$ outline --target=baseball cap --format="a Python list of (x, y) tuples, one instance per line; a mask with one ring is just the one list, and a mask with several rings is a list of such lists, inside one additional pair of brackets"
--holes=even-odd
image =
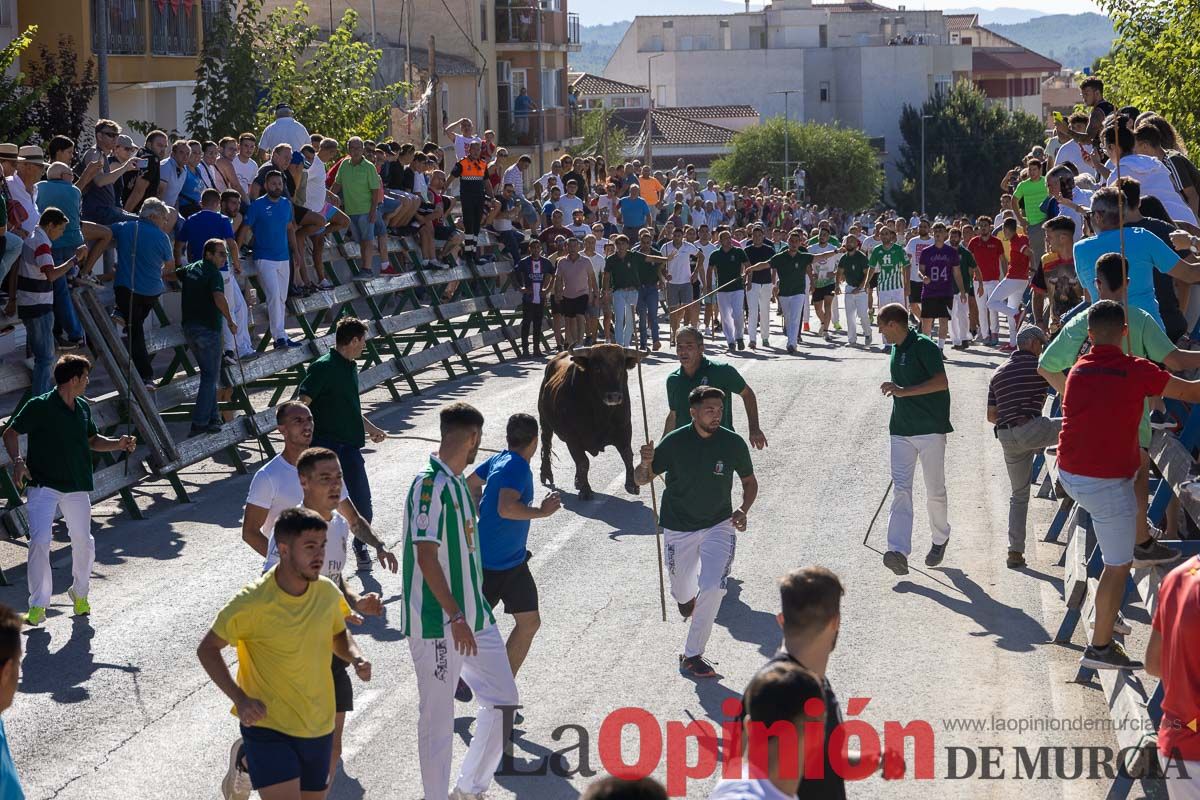
[(1048, 343), (1049, 337), (1041, 327), (1032, 324), (1023, 326), (1019, 331), (1017, 335), (1017, 346), (1021, 347), (1036, 339), (1043, 344)]

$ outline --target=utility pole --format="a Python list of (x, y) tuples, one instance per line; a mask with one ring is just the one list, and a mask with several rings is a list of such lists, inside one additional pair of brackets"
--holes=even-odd
[(784, 129), (784, 173), (783, 184), (786, 192), (791, 173), (790, 170), (790, 155), (789, 151), (790, 141), (790, 121), (789, 106), (788, 102), (791, 94), (795, 93), (799, 93), (803, 90), (793, 89), (781, 90), (767, 93), (773, 95), (783, 95), (784, 99), (784, 116), (785, 120)]
[(100, 118), (108, 118), (110, 114), (109, 109), (109, 76), (108, 67), (109, 27), (108, 0), (96, 0), (97, 36), (100, 45), (97, 52), (97, 79), (98, 111)]
[[(545, 150), (544, 146), (546, 137), (545, 117), (547, 108), (543, 64), (543, 12), (539, 4), (534, 10), (538, 76), (539, 85), (538, 120), (538, 175), (546, 175), (545, 162)], [(510, 12), (510, 26), (511, 24), (511, 10)]]
[(932, 115), (922, 113), (921, 118), (921, 214), (923, 218), (926, 213), (926, 149), (925, 120), (932, 118)]
[(429, 80), (431, 87), (428, 109), (429, 121), (429, 140), (435, 144), (439, 143), (439, 132), (440, 128), (437, 103), (438, 89), (436, 83), (436, 70), (435, 37), (431, 35), (428, 40), (428, 66)]

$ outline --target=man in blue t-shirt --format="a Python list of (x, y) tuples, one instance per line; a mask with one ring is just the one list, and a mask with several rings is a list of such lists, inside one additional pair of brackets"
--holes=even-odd
[(618, 206), (619, 218), (625, 234), (633, 241), (638, 241), (640, 229), (647, 225), (651, 214), (650, 207), (641, 196), (639, 186), (635, 184), (629, 187), (629, 194), (619, 200)]
[(526, 547), (530, 520), (548, 518), (562, 506), (557, 492), (548, 493), (539, 506), (532, 506), (534, 486), (530, 461), (536, 452), (538, 443), (538, 423), (532, 415), (519, 413), (509, 417), (506, 434), (508, 449), (488, 459), (468, 476), (468, 484), (479, 501), (479, 524), (478, 539), (483, 569), (483, 594), (493, 608), (503, 601), (505, 611), (514, 616), (515, 626), (506, 643), (507, 654), (514, 677), (525, 659), (540, 623), (537, 589), (528, 565), (530, 554)]
[[(10, 607), (0, 605), (0, 716), (12, 705), (19, 684), (22, 654), (22, 620)], [(24, 795), (10, 752), (2, 719), (0, 719), (0, 798), (7, 800), (24, 800)]]
[(253, 254), (258, 280), (264, 292), (268, 313), (270, 331), (275, 348), (299, 347), (300, 343), (288, 338), (285, 325), (285, 304), (288, 294), (291, 276), (291, 254), (295, 253), (299, 261), (304, 255), (297, 245), (292, 203), (284, 194), (284, 174), (277, 170), (268, 170), (262, 178), (267, 193), (259, 197), (250, 204), (238, 236), (237, 245), (244, 246), (253, 235)]
[(148, 198), (141, 208), (139, 220), (113, 223), (111, 230), (117, 256), (113, 318), (117, 325), (127, 326), (130, 342), (130, 355), (142, 381), (148, 386), (153, 386), (153, 372), (150, 355), (146, 349), (143, 324), (164, 290), (163, 273), (173, 274), (176, 266), (168, 232), (173, 229), (172, 210), (158, 198)]

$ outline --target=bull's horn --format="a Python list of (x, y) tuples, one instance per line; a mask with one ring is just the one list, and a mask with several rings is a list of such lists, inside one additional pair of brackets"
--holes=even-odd
[(649, 352), (631, 348), (623, 348), (625, 357), (632, 357), (641, 360), (648, 356)]
[(569, 354), (574, 357), (575, 356), (586, 358), (591, 355), (591, 349), (590, 345), (585, 347), (573, 347), (569, 350)]

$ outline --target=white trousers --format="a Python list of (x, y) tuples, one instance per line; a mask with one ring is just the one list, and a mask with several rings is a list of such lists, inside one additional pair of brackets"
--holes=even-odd
[(926, 501), (933, 544), (943, 544), (949, 539), (948, 504), (944, 473), (946, 434), (928, 434), (915, 436), (890, 436), (890, 461), (893, 484), (893, 498), (889, 514), (887, 542), (887, 549), (907, 555), (911, 552), (913, 517), (912, 490), (916, 465), (919, 459), (926, 489)]
[(984, 339), (999, 335), (999, 314), (989, 308), (987, 304), (992, 294), (1000, 283), (996, 281), (982, 281), (983, 293), (982, 298), (977, 297), (977, 305), (979, 313), (980, 334)]
[(969, 301), (963, 303), (960, 296), (956, 296), (951, 310), (950, 330), (953, 344), (960, 344), (970, 340)]
[(745, 294), (744, 290), (739, 289), (734, 291), (723, 291), (717, 293), (718, 305), (723, 333), (728, 343), (732, 344), (743, 337), (744, 323), (744, 306)]
[(689, 657), (703, 654), (723, 597), (736, 550), (736, 532), (730, 519), (709, 528), (685, 532), (663, 529), (665, 549), (664, 560), (669, 576), (671, 593), (677, 604), (696, 599), (683, 655)]
[(285, 307), (290, 281), (290, 263), (286, 261), (276, 261), (256, 258), (255, 262), (259, 281), (265, 295), (264, 300), (267, 305), (271, 338), (275, 340), (286, 338), (285, 315)]
[(222, 276), (224, 283), (224, 293), (230, 312), (238, 329), (236, 336), (232, 334), (227, 323), (222, 319), (222, 334), (223, 350), (233, 352), (240, 357), (255, 352), (249, 334), (249, 311), (240, 287), (232, 270), (222, 270)]
[[(1169, 800), (1200, 800), (1200, 761), (1183, 761), (1175, 760), (1171, 762), (1169, 770), (1166, 758), (1160, 752), (1157, 756), (1166, 776), (1165, 783)], [(1186, 772), (1187, 778), (1180, 777), (1181, 767)]]
[(518, 694), (501, 635), (495, 625), (490, 625), (474, 635), (477, 648), (476, 656), (466, 657), (457, 652), (452, 639), (424, 639), (409, 637), (408, 642), (416, 675), (419, 696), (418, 749), (424, 795), (427, 799), (449, 797), (454, 735), (453, 730), (455, 718), (454, 695), (460, 675), (472, 689), (479, 704), (474, 733), (460, 770), (457, 785), (463, 792), (478, 794), (487, 789), (500, 762), (503, 748), (503, 712), (496, 706), (515, 706), (518, 702)]
[(758, 331), (760, 322), (762, 327), (761, 337), (764, 341), (769, 337), (770, 329), (770, 303), (773, 286), (769, 284), (762, 284), (752, 283), (746, 298), (748, 311), (748, 331), (750, 340), (754, 342), (759, 335)]
[[(1004, 314), (1008, 318), (1009, 326), (1009, 343), (1015, 346), (1017, 334), (1017, 317), (1021, 300), (1028, 282), (1020, 279), (1004, 278), (989, 295), (988, 309)], [(997, 324), (996, 333), (998, 334), (999, 328)]]
[(835, 293), (830, 298), (832, 302), (831, 326), (840, 324), (839, 305), (837, 301), (837, 293), (835, 289)]
[(95, 546), (91, 531), (91, 513), (90, 498), (87, 492), (63, 493), (46, 487), (30, 487), (27, 491), (27, 512), (30, 534), (28, 551), (27, 574), (30, 607), (47, 607), (52, 593), (52, 576), (49, 557), (53, 524), (57, 510), (61, 509), (71, 541), (73, 582), (71, 588), (78, 596), (86, 597), (89, 589), (90, 574), (95, 558)]
[(857, 344), (858, 324), (861, 324), (867, 344), (871, 344), (872, 338), (871, 325), (868, 310), (867, 294), (866, 290), (853, 293), (851, 289), (847, 288), (843, 295), (847, 320), (848, 340), (850, 344)]
[(778, 301), (784, 316), (784, 324), (788, 346), (796, 347), (802, 323), (807, 320), (809, 298), (806, 293), (786, 296), (781, 295)]

